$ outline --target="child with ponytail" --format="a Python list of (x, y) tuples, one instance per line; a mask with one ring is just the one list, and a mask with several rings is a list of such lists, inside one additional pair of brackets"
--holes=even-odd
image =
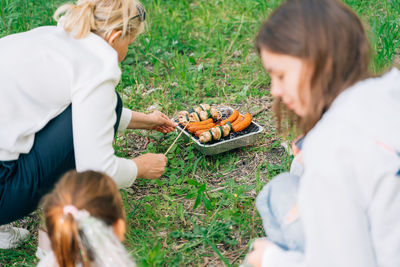
[(253, 245), (254, 250), (247, 256), (246, 262), (256, 267), (400, 267), (400, 81), (400, 70), (393, 68), (382, 75), (374, 76), (369, 72), (370, 46), (362, 23), (356, 14), (340, 0), (286, 0), (271, 15), (261, 28), (257, 37), (257, 45), (263, 65), (271, 78), (271, 93), (275, 99), (275, 112), (279, 121), (291, 122), (304, 137), (301, 142), (301, 152), (290, 173), (283, 173), (272, 179), (262, 190), (257, 198), (256, 205), (262, 219), (267, 238), (258, 240)]
[(88, 267), (96, 267), (136, 266), (121, 243), (124, 239), (125, 227), (125, 215), (121, 197), (116, 185), (110, 177), (102, 173), (91, 171), (82, 172), (70, 171), (64, 175), (56, 185), (53, 191), (44, 197), (43, 202), (44, 217), (51, 245), (52, 252), (47, 253), (37, 265), (41, 267), (73, 267), (77, 266)]

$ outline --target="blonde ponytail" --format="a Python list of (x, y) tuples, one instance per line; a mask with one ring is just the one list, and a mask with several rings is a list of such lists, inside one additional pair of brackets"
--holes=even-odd
[[(66, 31), (72, 33), (77, 39), (86, 37), (90, 32), (100, 35), (102, 37), (108, 37), (113, 30), (122, 30), (122, 37), (126, 37), (128, 35), (134, 37), (142, 32), (144, 28), (144, 19), (140, 19), (142, 10), (138, 7), (142, 6), (137, 0), (80, 0), (75, 4), (64, 4), (57, 9), (53, 17), (57, 21), (61, 21)], [(138, 17), (138, 19), (134, 19), (132, 18)]]

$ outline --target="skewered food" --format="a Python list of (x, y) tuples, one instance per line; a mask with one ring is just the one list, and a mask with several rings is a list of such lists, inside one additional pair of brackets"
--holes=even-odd
[(202, 121), (206, 120), (210, 118), (211, 118), (211, 115), (210, 111), (201, 111), (199, 112), (200, 120)]
[(196, 122), (200, 122), (208, 119), (211, 118), (216, 121), (220, 120), (221, 118), (221, 114), (214, 108), (207, 104), (200, 104), (199, 106), (194, 108), (194, 109), (191, 108), (186, 111), (182, 111), (178, 113), (178, 122), (183, 125), (185, 125), (188, 123)]
[(210, 107), (210, 113), (212, 118), (216, 121), (221, 119), (222, 115), (218, 112), (216, 108), (212, 107), (211, 109)]
[(188, 117), (189, 117), (189, 122), (199, 122), (201, 121), (199, 113), (195, 112), (191, 112), (193, 113), (190, 113)]
[(185, 110), (186, 111), (182, 111), (178, 112), (178, 117), (182, 117), (190, 114), (189, 113), (189, 112)]
[(178, 123), (182, 125), (186, 125), (189, 121), (189, 117), (188, 114), (185, 114), (185, 115), (178, 117)]
[(185, 126), (187, 131), (197, 136), (200, 142), (205, 143), (212, 141), (217, 141), (224, 137), (228, 136), (232, 132), (239, 132), (247, 128), (251, 124), (252, 116), (248, 113), (244, 115), (240, 115), (238, 110), (233, 110), (232, 114), (227, 118), (221, 121), (222, 115), (217, 109), (206, 104), (202, 104), (194, 108), (192, 108), (178, 113), (178, 121), (181, 125)]
[(220, 140), (223, 137), (228, 136), (231, 131), (232, 131), (232, 127), (229, 121), (225, 125), (219, 126), (212, 128), (208, 131), (206, 131), (200, 134), (199, 137), (200, 142), (204, 143), (209, 142), (213, 140), (218, 141), (216, 140)]
[(206, 111), (210, 110), (211, 106), (210, 108), (210, 105), (206, 104), (200, 104), (198, 107), (194, 108), (194, 112), (195, 111), (199, 113), (202, 111)]
[(205, 132), (209, 130), (207, 128), (206, 130), (202, 129), (204, 130), (199, 130), (195, 132), (195, 135), (198, 139), (200, 135)]

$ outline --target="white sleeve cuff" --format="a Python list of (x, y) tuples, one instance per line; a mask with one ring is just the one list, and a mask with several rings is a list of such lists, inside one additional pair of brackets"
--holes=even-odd
[(136, 163), (131, 159), (119, 158), (117, 158), (117, 162), (118, 166), (117, 171), (113, 177), (114, 180), (119, 188), (127, 188), (131, 186), (136, 179), (138, 170), (137, 167)]
[(131, 120), (132, 115), (132, 111), (131, 110), (127, 108), (123, 108), (122, 111), (120, 119), (120, 122), (118, 127), (118, 131), (121, 132), (125, 131), (127, 128)]

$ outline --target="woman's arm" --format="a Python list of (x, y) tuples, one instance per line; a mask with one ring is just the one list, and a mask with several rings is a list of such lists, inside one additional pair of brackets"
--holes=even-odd
[[(156, 179), (160, 177), (164, 171), (167, 161), (166, 155), (149, 153), (130, 159), (121, 158), (114, 155), (114, 150), (112, 145), (114, 138), (114, 125), (116, 121), (115, 109), (116, 101), (116, 95), (113, 82), (110, 80), (102, 83), (94, 88), (84, 87), (74, 92), (72, 98), (73, 133), (76, 167), (77, 171), (91, 170), (95, 170), (104, 172), (114, 179), (119, 188), (131, 186), (136, 178)], [(136, 113), (124, 108), (121, 115), (120, 125), (118, 130), (124, 130), (128, 126), (143, 126), (150, 130), (152, 127), (158, 131), (159, 127), (166, 132), (173, 130), (171, 126), (164, 126), (169, 122), (161, 112), (154, 112), (151, 114)]]
[(133, 160), (116, 157), (112, 146), (114, 138), (114, 125), (116, 121), (115, 107), (117, 100), (113, 80), (107, 80), (95, 86), (83, 85), (72, 92), (72, 113), (73, 135), (75, 159), (77, 171), (92, 170), (101, 171), (106, 173), (113, 178), (119, 187), (128, 187), (133, 183), (137, 176), (138, 169), (136, 164)]

